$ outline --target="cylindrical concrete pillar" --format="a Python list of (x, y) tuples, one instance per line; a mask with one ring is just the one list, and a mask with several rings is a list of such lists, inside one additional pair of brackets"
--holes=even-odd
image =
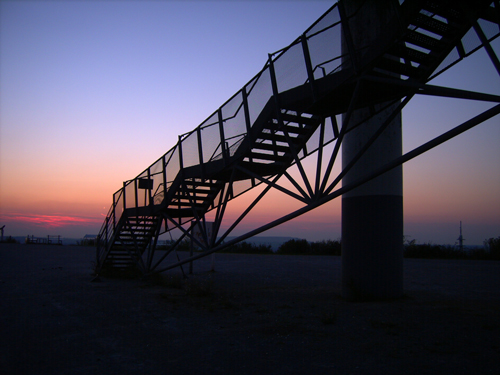
[[(342, 196), (342, 296), (347, 299), (368, 300), (391, 299), (401, 297), (403, 293), (403, 207), (402, 184), (402, 167), (400, 166), (353, 190)], [(380, 32), (393, 14), (394, 10), (389, 1), (370, 0), (366, 1), (351, 1), (344, 2), (347, 14), (352, 14), (361, 3), (363, 6), (349, 23), (354, 49), (375, 43)], [(402, 154), (402, 139), (401, 116), (399, 113), (385, 131), (348, 173), (343, 179), (344, 186), (365, 176)], [(345, 135), (342, 145), (342, 162), (343, 168), (354, 158), (398, 104), (395, 104)], [(354, 111), (349, 122), (352, 126), (370, 115), (370, 109), (360, 109)], [(384, 103), (374, 109), (382, 108)], [(343, 47), (348, 46), (344, 40)]]

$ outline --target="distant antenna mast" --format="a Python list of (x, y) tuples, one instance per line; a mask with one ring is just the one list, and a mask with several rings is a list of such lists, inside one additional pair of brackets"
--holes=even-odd
[(460, 220), (460, 234), (458, 238), (458, 242), (460, 251), (463, 251), (463, 243), (464, 239), (462, 235), (462, 223)]

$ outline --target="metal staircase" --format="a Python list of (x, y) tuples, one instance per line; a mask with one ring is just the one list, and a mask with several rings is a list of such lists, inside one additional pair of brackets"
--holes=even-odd
[(140, 261), (142, 254), (149, 244), (157, 226), (158, 221), (156, 217), (152, 216), (145, 216), (143, 217), (129, 217), (124, 219), (116, 232), (116, 236), (109, 249), (105, 258), (101, 260), (104, 267), (108, 267), (122, 269), (133, 267)]
[[(269, 189), (276, 188), (305, 203), (304, 213), (341, 194), (332, 192), (346, 171), (342, 171), (332, 183), (329, 179), (343, 136), (348, 130), (347, 124), (337, 125), (336, 115), (376, 104), (406, 100), (417, 94), (439, 95), (452, 97), (477, 98), (478, 94), (436, 87), (426, 84), (434, 77), (483, 46), (491, 49), (489, 42), (500, 34), (499, 1), (429, 1), (407, 0), (395, 8), (395, 14), (378, 43), (354, 48), (351, 42), (352, 22), (363, 11), (363, 7), (347, 15), (342, 2), (335, 5), (288, 47), (270, 56), (263, 70), (196, 129), (179, 137), (179, 143), (133, 180), (127, 181), (113, 196), (113, 204), (99, 235), (97, 250), (97, 273), (106, 267), (117, 268), (137, 267), (143, 273), (158, 272), (211, 253), (231, 243), (222, 241)], [(260, 184), (266, 185), (264, 191), (230, 227), (224, 234), (219, 233), (226, 208), (231, 200)], [(203, 252), (165, 268), (158, 267), (184, 238), (192, 238)], [(309, 181), (302, 160), (315, 153), (322, 155), (326, 145), (335, 144), (327, 168), (318, 161), (315, 184)], [(154, 259), (158, 236), (174, 229), (180, 230), (181, 235), (158, 261)], [(211, 234), (205, 231), (203, 239), (195, 239), (192, 230), (196, 225), (205, 228), (209, 211), (213, 213), (215, 228)], [(277, 181), (284, 176), (296, 187), (294, 191), (279, 185)], [(299, 183), (286, 172), (293, 166), (297, 168), (302, 179)], [(498, 97), (484, 94), (478, 100), (498, 102)], [(496, 27), (484, 32), (477, 20)], [(257, 233), (282, 222), (278, 220), (258, 229)], [(480, 42), (470, 42), (468, 38), (472, 31)], [(343, 52), (340, 39), (342, 33), (346, 41)], [(250, 231), (243, 239), (256, 233)], [(290, 75), (290, 64), (295, 70)]]
[(455, 47), (462, 58), (467, 53), (461, 46), (461, 41), (478, 17), (487, 17), (491, 19), (492, 8), (483, 4), (470, 1), (414, 1), (404, 3), (402, 17), (406, 26), (397, 41), (383, 53), (381, 57), (374, 62), (374, 71), (389, 76), (399, 75), (418, 82), (426, 82)]

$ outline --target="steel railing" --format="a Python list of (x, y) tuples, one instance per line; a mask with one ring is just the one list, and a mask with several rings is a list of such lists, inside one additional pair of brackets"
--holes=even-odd
[[(179, 136), (178, 141), (174, 146), (135, 178), (123, 183), (123, 187), (113, 194), (113, 202), (99, 233), (98, 240), (98, 259), (111, 243), (123, 212), (135, 208), (159, 205), (167, 195), (168, 189), (181, 170), (198, 164), (203, 172), (204, 165), (215, 160), (231, 157), (248, 134), (252, 126), (266, 104), (273, 95), (306, 84), (325, 77), (351, 65), (351, 57), (347, 54), (342, 54), (341, 41), (342, 25), (349, 21), (341, 19), (338, 4), (335, 4), (297, 39), (288, 46), (271, 54), (264, 66), (253, 78), (194, 130)], [(432, 78), (441, 73), (482, 46), (482, 42), (468, 33), (448, 57), (436, 70)], [(499, 36), (499, 31), (484, 24), (486, 21), (479, 20), (479, 25), (484, 31), (485, 37), (489, 42)], [(331, 142), (335, 135), (331, 134), (324, 142)], [(248, 189), (254, 186), (249, 182)]]

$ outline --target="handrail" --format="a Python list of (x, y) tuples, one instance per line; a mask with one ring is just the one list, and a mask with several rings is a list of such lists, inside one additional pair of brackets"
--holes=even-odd
[[(106, 219), (99, 233), (99, 238), (103, 240), (107, 246), (117, 226), (117, 219), (122, 213), (116, 210), (134, 208), (133, 206), (140, 206), (136, 180), (146, 177), (155, 181), (163, 174), (167, 174), (167, 179), (172, 181), (182, 168), (193, 164), (188, 161), (188, 155), (200, 155), (201, 160), (197, 163), (207, 163), (215, 160), (221, 156), (224, 149), (232, 155), (247, 135), (247, 123), (253, 124), (257, 116), (272, 95), (269, 67), (270, 62), (275, 63), (286, 57), (290, 51), (306, 37), (306, 43), (323, 33), (341, 26), (340, 17), (336, 3), (298, 38), (286, 47), (273, 53), (259, 72), (197, 127), (193, 130), (179, 136), (178, 141), (173, 147), (132, 180), (125, 181), (123, 187), (113, 195), (114, 200)], [(204, 139), (201, 132), (217, 126), (223, 126), (224, 139), (220, 139), (214, 144), (212, 139)], [(164, 181), (159, 181), (154, 194), (144, 198), (144, 204), (156, 204), (161, 191), (166, 192)], [(324, 69), (324, 65), (343, 57), (340, 48), (315, 65), (315, 69), (320, 66)], [(315, 30), (316, 26), (331, 14), (334, 21), (322, 26), (320, 30)], [(297, 67), (299, 75), (307, 76), (306, 65)], [(183, 142), (191, 142), (197, 150), (189, 150)], [(250, 108), (249, 112), (242, 110), (245, 100)], [(176, 165), (171, 162), (177, 162), (182, 159), (185, 165)], [(159, 166), (159, 172), (151, 173), (154, 166)], [(203, 148), (203, 156), (198, 148), (199, 143)], [(236, 104), (232, 111), (227, 112), (232, 104)], [(295, 82), (295, 86), (304, 83), (300, 80)], [(129, 202), (133, 202), (131, 208)]]
[[(272, 96), (276, 96), (291, 87), (296, 87), (310, 83), (314, 92), (314, 81), (332, 74), (351, 62), (351, 54), (359, 54), (360, 50), (342, 53), (341, 43), (333, 44), (334, 37), (340, 37), (343, 25), (350, 17), (354, 17), (363, 7), (363, 3), (343, 21), (337, 2), (328, 10), (299, 37), (286, 47), (270, 54), (262, 69), (240, 89), (192, 131), (180, 135), (176, 144), (136, 177), (123, 183), (123, 187), (113, 194), (113, 202), (99, 233), (98, 243), (106, 248), (112, 239), (122, 214), (126, 210), (158, 204), (160, 194), (164, 194), (163, 200), (170, 185), (184, 169), (196, 165), (203, 165), (226, 156), (230, 157), (248, 135), (249, 127), (254, 126), (256, 120)], [(431, 79), (481, 47), (484, 43), (480, 42), (466, 48), (461, 43), (458, 57), (453, 61), (445, 60), (435, 71)], [(148, 179), (147, 189), (142, 192), (138, 179)], [(487, 42), (499, 37), (500, 31), (486, 36)], [(322, 70), (322, 77), (314, 77), (318, 70)], [(323, 142), (330, 142), (335, 139), (334, 135)], [(332, 40), (331, 44), (325, 44), (323, 40)], [(271, 66), (277, 72), (272, 75)], [(311, 153), (306, 151), (301, 158)], [(151, 194), (152, 189), (156, 186), (155, 193)], [(340, 64), (331, 64), (339, 60)]]

